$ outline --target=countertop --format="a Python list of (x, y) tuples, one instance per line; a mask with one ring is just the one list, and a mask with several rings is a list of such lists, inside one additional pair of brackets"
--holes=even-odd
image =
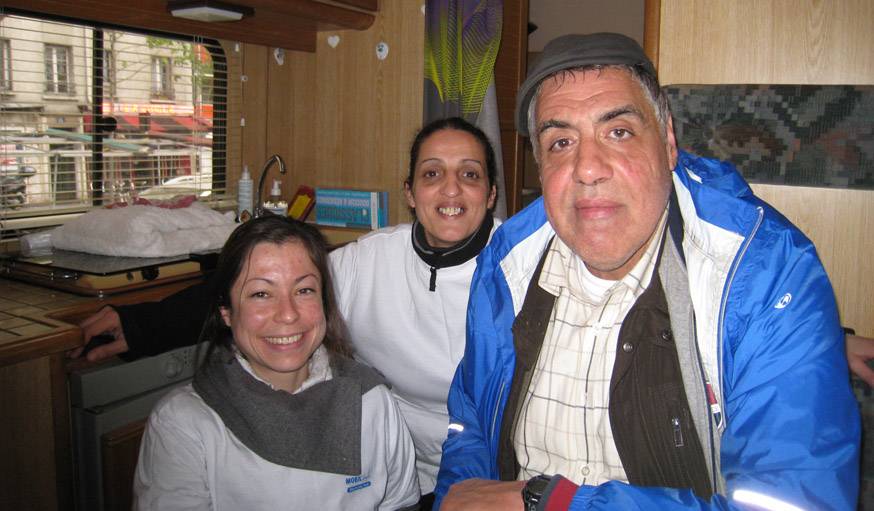
[(106, 304), (125, 304), (156, 300), (173, 293), (199, 280), (201, 273), (196, 271), (190, 278), (148, 288), (105, 297), (76, 295), (68, 292), (46, 288), (20, 281), (0, 277), (0, 366), (42, 356), (63, 352), (81, 345), (83, 341), (77, 323)]
[(0, 364), (71, 349), (80, 343), (81, 334), (77, 326), (49, 317), (53, 313), (95, 301), (95, 297), (79, 296), (69, 293), (40, 287), (12, 280), (0, 278)]

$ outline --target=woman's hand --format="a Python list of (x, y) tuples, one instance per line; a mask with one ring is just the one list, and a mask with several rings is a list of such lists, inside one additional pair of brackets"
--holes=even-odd
[(112, 335), (114, 340), (94, 348), (87, 352), (86, 357), (91, 362), (99, 361), (128, 351), (129, 347), (125, 339), (120, 317), (113, 307), (105, 306), (96, 313), (82, 321), (79, 326), (83, 330), (84, 345), (68, 352), (68, 357), (75, 358), (81, 356), (85, 348), (94, 336), (104, 334)]

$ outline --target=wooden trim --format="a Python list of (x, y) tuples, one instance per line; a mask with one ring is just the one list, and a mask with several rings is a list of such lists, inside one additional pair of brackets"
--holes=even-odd
[(59, 328), (44, 336), (33, 337), (20, 341), (4, 345), (0, 351), (0, 367), (16, 364), (53, 353), (63, 353), (81, 345), (81, 333), (77, 327), (59, 324)]
[(335, 0), (336, 3), (338, 3), (360, 8), (371, 11), (376, 12), (378, 9), (378, 0)]
[(521, 203), (523, 183), (525, 139), (516, 133), (514, 117), (516, 95), (527, 71), (528, 35), (528, 0), (505, 0), (503, 7), (503, 23), (501, 37), (501, 46), (496, 60), (494, 74), (499, 117), (506, 203), (508, 217), (521, 209)]
[(234, 0), (241, 4), (253, 7), (256, 14), (236, 22), (218, 23), (206, 23), (177, 18), (170, 15), (166, 8), (166, 0), (143, 0), (125, 4), (122, 9), (115, 0), (83, 0), (75, 1), (53, 0), (0, 0), (0, 6), (63, 17), (121, 26), (179, 34), (196, 35), (309, 52), (315, 52), (317, 31), (339, 29), (365, 30), (373, 24), (375, 16), (370, 13), (307, 0)]
[(318, 23), (320, 29), (343, 29), (366, 30), (373, 24), (375, 16), (371, 14), (334, 5), (305, 0), (247, 0), (243, 1), (233, 0), (255, 9), (255, 17), (260, 17), (262, 12), (269, 16), (278, 15), (298, 17)]
[(658, 70), (660, 27), (661, 0), (645, 0), (644, 5), (644, 51), (652, 62), (656, 70)]
[(72, 510), (74, 499), (74, 480), (71, 432), (71, 423), (66, 374), (64, 353), (56, 353), (49, 356), (49, 368), (52, 416), (53, 421), (57, 501), (59, 510)]

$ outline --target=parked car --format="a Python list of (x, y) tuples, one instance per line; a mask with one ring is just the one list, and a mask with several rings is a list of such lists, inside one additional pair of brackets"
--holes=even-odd
[(180, 195), (195, 195), (201, 198), (211, 196), (211, 182), (209, 177), (190, 175), (172, 177), (159, 185), (148, 188), (138, 193), (139, 197), (150, 199), (165, 199)]

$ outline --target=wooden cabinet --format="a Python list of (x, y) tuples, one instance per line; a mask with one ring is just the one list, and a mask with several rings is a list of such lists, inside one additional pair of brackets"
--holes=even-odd
[[(72, 451), (70, 410), (67, 386), (67, 371), (70, 365), (84, 365), (85, 361), (68, 361), (66, 351), (82, 344), (81, 332), (75, 324), (108, 303), (134, 303), (159, 299), (201, 280), (198, 273), (191, 279), (100, 299), (95, 297), (79, 297), (26, 284), (0, 279), (0, 348), (0, 475), (0, 509), (38, 511), (73, 510), (75, 494)], [(105, 435), (113, 485), (109, 488), (111, 501), (129, 510), (129, 480), (133, 472), (130, 468), (135, 462), (142, 424), (130, 424), (128, 428)]]
[(69, 434), (67, 426), (69, 415), (60, 404), (65, 402), (66, 390), (64, 385), (62, 363), (58, 355), (48, 355), (0, 367), (0, 474), (0, 509), (26, 509), (35, 511), (69, 509), (64, 503), (72, 502), (72, 495)]
[(103, 469), (103, 487), (104, 507), (105, 511), (127, 511), (131, 509), (133, 498), (132, 486), (138, 458), (140, 444), (147, 420), (140, 420), (124, 426), (104, 435), (101, 440), (102, 465)]

